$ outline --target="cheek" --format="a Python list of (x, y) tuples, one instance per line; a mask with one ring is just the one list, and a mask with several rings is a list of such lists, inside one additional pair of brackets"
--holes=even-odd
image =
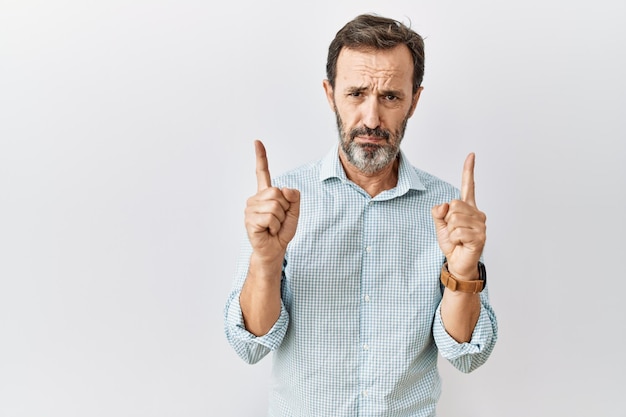
[(350, 108), (346, 107), (337, 108), (337, 113), (340, 117), (343, 123), (345, 129), (348, 131), (353, 128), (359, 126), (360, 122), (361, 122), (360, 113), (357, 108), (354, 107)]
[(402, 108), (404, 109), (398, 109), (398, 111), (394, 111), (393, 114), (388, 114), (387, 121), (389, 122), (390, 126), (388, 126), (394, 130), (400, 130), (407, 119), (408, 121), (409, 115), (409, 109)]

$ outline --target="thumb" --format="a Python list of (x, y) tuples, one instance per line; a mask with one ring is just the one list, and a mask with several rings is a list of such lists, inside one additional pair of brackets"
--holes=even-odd
[(295, 189), (284, 188), (281, 190), (286, 200), (290, 203), (290, 207), (287, 211), (287, 215), (292, 217), (299, 218), (300, 198), (300, 194), (299, 190)]
[(300, 207), (300, 193), (297, 189), (282, 188), (281, 191), (284, 197), (290, 204), (289, 208), (286, 212), (286, 216), (282, 224), (279, 236), (285, 246), (290, 242), (295, 235), (297, 227)]
[(444, 219), (449, 209), (449, 203), (444, 203), (439, 205), (434, 206), (431, 210), (431, 215), (435, 224), (437, 231), (447, 226), (447, 224)]

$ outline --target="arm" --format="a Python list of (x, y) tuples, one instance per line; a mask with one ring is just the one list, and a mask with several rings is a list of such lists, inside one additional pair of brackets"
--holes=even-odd
[[(474, 187), (474, 154), (469, 154), (464, 165), (460, 199), (439, 205), (431, 209), (439, 244), (448, 262), (449, 271), (459, 280), (474, 280), (479, 278), (478, 264), (486, 241), (486, 215), (476, 207)], [(447, 352), (448, 359), (456, 358), (465, 353), (477, 353), (484, 350), (487, 340), (489, 345), (486, 351), (490, 352), (495, 342), (495, 316), (489, 307), (485, 290), (480, 294), (471, 294), (454, 291), (446, 288), (435, 319), (434, 334), (438, 347), (468, 344), (481, 345), (483, 348), (460, 350)], [(479, 342), (476, 338), (477, 328), (483, 337)], [(446, 351), (441, 353), (446, 357)], [(469, 367), (467, 371), (475, 368)]]
[(262, 336), (258, 336), (248, 331), (245, 324), (240, 301), (242, 288), (247, 279), (252, 249), (246, 236), (237, 263), (233, 288), (228, 298), (224, 312), (224, 328), (227, 340), (239, 356), (246, 362), (250, 364), (257, 363), (270, 352), (278, 348), (282, 342), (288, 326), (289, 318), (287, 311), (281, 302), (279, 316), (271, 328)]
[[(299, 191), (291, 189), (272, 187), (269, 172), (265, 148), (260, 141), (255, 141), (256, 159), (257, 193), (248, 199), (245, 214), (245, 222), (249, 245), (248, 256), (245, 268), (240, 268), (239, 276), (245, 276), (243, 283), (233, 291), (228, 302), (226, 315), (227, 327), (227, 336), (233, 345), (233, 332), (229, 333), (228, 323), (239, 327), (245, 332), (238, 338), (253, 339), (267, 335), (269, 339), (277, 337), (270, 334), (273, 328), (284, 324), (278, 344), (286, 330), (287, 315), (281, 300), (281, 288), (282, 266), (287, 246), (295, 234), (299, 213)], [(250, 356), (244, 348), (244, 355), (236, 348), (239, 354), (245, 359)], [(268, 348), (277, 348), (275, 341)]]
[(253, 253), (250, 258), (249, 269), (247, 276), (240, 294), (239, 300), (245, 326), (248, 331), (256, 336), (266, 335), (278, 319), (281, 312), (281, 296), (280, 292), (281, 284), (281, 275), (282, 263), (278, 262), (266, 263)]
[(246, 328), (256, 336), (262, 336), (270, 330), (280, 315), (281, 305), (280, 291), (282, 266), (287, 246), (295, 234), (299, 215), (299, 191), (291, 189), (272, 187), (265, 148), (260, 141), (255, 141), (258, 192), (248, 200), (245, 215), (246, 229), (252, 248), (247, 276), (240, 295), (241, 308)]
[(496, 344), (498, 333), (497, 320), (494, 312), (489, 302), (488, 291), (488, 287), (479, 294), (480, 310), (478, 318), (470, 338), (467, 342), (460, 343), (451, 336), (447, 331), (442, 318), (442, 304), (437, 310), (434, 320), (433, 331), (433, 335), (438, 348), (441, 355), (451, 363), (454, 367), (463, 372), (468, 373), (476, 369), (487, 361)]
[[(462, 343), (470, 340), (475, 326), (478, 320), (481, 308), (481, 303), (479, 293), (471, 293), (460, 291), (456, 285), (451, 287), (446, 287), (444, 291), (440, 307), (440, 313), (444, 320), (444, 324), (449, 334), (458, 342)], [(476, 266), (476, 271), (469, 276), (460, 276), (450, 273), (460, 285), (465, 282), (470, 282), (480, 278), (480, 274)]]

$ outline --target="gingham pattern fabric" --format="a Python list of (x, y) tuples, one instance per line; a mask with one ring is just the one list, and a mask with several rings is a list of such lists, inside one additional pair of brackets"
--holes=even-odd
[(258, 338), (245, 330), (239, 303), (239, 294), (246, 276), (251, 248), (246, 238), (237, 268), (234, 286), (225, 308), (225, 330), (227, 338), (239, 356), (249, 363), (255, 363), (273, 351), (273, 369), (268, 417), (345, 417), (368, 416), (401, 417), (434, 416), (441, 385), (437, 369), (437, 351), (463, 372), (469, 372), (484, 363), (494, 346), (497, 334), (496, 318), (489, 304), (487, 290), (481, 293), (481, 312), (471, 342), (459, 344), (446, 333), (440, 318), (439, 305), (442, 295), (439, 276), (444, 257), (439, 248), (430, 211), (432, 206), (458, 198), (459, 193), (454, 187), (410, 165), (402, 152), (397, 186), (372, 198), (362, 189), (347, 179), (338, 157), (338, 150), (336, 146), (325, 158), (287, 173), (273, 180), (273, 186), (297, 188), (301, 193), (301, 210), (297, 232), (287, 250), (282, 277), (282, 311), (280, 317), (268, 334)]

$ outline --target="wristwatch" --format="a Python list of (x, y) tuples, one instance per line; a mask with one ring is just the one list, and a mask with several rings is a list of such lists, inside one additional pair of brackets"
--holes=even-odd
[(447, 288), (451, 290), (466, 293), (474, 293), (472, 294), (480, 293), (485, 288), (487, 280), (486, 269), (482, 262), (478, 262), (479, 278), (476, 280), (466, 281), (468, 280), (460, 280), (454, 277), (448, 270), (448, 265), (446, 261), (442, 268), (440, 278), (442, 284)]

